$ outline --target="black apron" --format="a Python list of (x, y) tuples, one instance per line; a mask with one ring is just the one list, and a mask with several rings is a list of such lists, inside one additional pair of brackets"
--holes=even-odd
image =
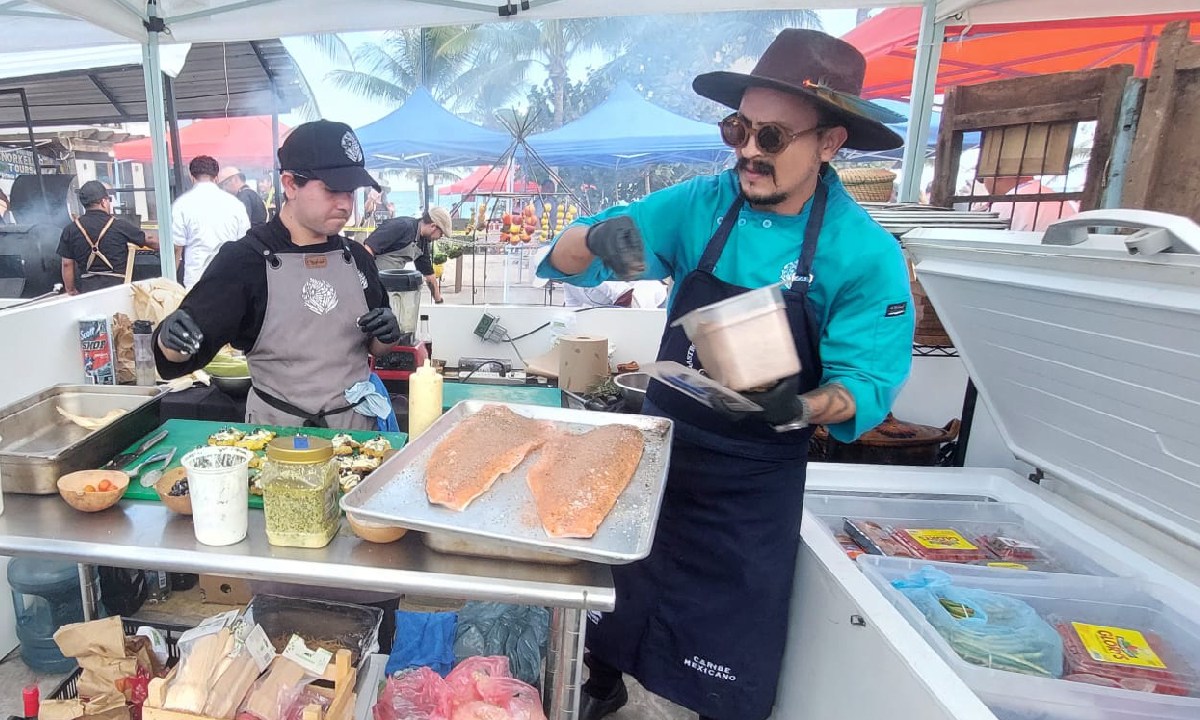
[[(645, 412), (670, 417), (676, 424), (669, 476), (652, 553), (643, 562), (613, 567), (617, 606), (588, 631), (587, 646), (596, 658), (636, 677), (648, 690), (701, 714), (721, 720), (761, 720), (772, 713), (787, 633), (788, 612), (799, 542), (808, 445), (814, 428), (778, 433), (763, 420), (732, 421), (655, 381), (648, 389)], [(705, 251), (698, 268), (682, 279), (657, 357), (698, 367), (694, 349), (683, 330), (670, 324), (692, 310), (749, 291), (718, 279), (713, 272), (743, 206), (741, 198), (729, 208)], [(811, 267), (825, 210), (828, 188), (819, 181), (802, 242), (794, 283), (784, 291), (789, 323), (802, 364), (800, 393), (815, 389), (820, 382), (819, 333), (807, 296), (811, 280)]]

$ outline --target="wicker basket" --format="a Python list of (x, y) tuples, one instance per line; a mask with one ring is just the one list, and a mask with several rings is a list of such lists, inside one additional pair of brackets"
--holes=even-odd
[(889, 202), (892, 198), (896, 174), (890, 170), (874, 168), (846, 168), (838, 171), (838, 175), (850, 195), (858, 202)]

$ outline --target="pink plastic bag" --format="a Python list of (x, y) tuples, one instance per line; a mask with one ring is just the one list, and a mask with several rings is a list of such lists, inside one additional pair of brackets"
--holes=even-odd
[(464, 705), (469, 702), (484, 700), (477, 688), (480, 679), (497, 678), (510, 678), (509, 661), (506, 656), (481, 657), (477, 656), (465, 659), (448, 674), (445, 681), (454, 706)]
[(509, 711), (486, 702), (480, 701), (473, 701), (457, 707), (450, 720), (513, 720), (513, 717)]
[[(546, 720), (542, 707), (540, 696), (535, 688), (519, 680), (501, 677), (485, 677), (478, 680), (476, 687), (484, 702), (506, 710), (511, 720)], [(456, 715), (455, 720), (459, 720)]]
[(452, 706), (450, 693), (445, 680), (428, 667), (420, 667), (403, 672), (398, 677), (388, 678), (373, 709), (374, 720), (450, 720)]

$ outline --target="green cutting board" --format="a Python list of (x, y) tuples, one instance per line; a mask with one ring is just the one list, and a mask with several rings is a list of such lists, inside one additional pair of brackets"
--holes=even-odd
[[(328, 439), (344, 431), (360, 442), (382, 435), (389, 440), (395, 449), (402, 447), (408, 437), (403, 433), (383, 433), (372, 431), (345, 431), (337, 429), (283, 427), (193, 420), (171, 419), (124, 450), (130, 452), (146, 439), (163, 429), (168, 431), (168, 436), (125, 467), (132, 467), (143, 458), (168, 447), (176, 447), (176, 452), (167, 469), (178, 467), (183, 456), (192, 449), (206, 445), (209, 437), (220, 430), (232, 427), (248, 432), (258, 429), (268, 429), (280, 436), (301, 434)], [(154, 487), (143, 487), (138, 478), (133, 478), (123, 498), (160, 501)], [(262, 496), (249, 495), (249, 507), (262, 508)], [(159, 466), (155, 464), (143, 472), (147, 472)]]

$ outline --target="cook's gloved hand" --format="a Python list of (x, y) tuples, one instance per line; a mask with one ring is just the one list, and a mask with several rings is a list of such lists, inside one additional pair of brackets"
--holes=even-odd
[(180, 309), (167, 316), (160, 325), (159, 332), (159, 341), (162, 347), (188, 356), (194, 355), (199, 350), (205, 335), (187, 311)]
[(799, 394), (799, 375), (795, 375), (780, 381), (770, 389), (760, 392), (742, 392), (742, 396), (763, 408), (761, 413), (752, 413), (744, 417), (758, 417), (773, 425), (782, 425), (797, 419), (802, 414), (803, 409)]
[(590, 226), (587, 231), (585, 241), (587, 249), (613, 271), (620, 280), (636, 279), (644, 273), (646, 268), (644, 240), (632, 219), (626, 216), (618, 216)]
[(401, 332), (397, 318), (389, 308), (376, 308), (358, 318), (358, 324), (361, 331), (373, 337), (385, 345), (394, 345), (401, 339)]

